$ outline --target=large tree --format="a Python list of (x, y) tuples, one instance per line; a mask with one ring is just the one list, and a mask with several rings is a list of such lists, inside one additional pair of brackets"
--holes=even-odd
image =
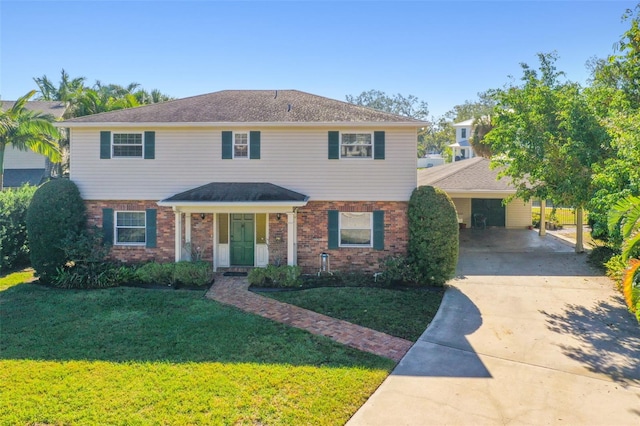
[(627, 10), (623, 18), (630, 22), (630, 27), (616, 44), (616, 51), (607, 58), (595, 61), (592, 65), (592, 84), (588, 91), (589, 99), (611, 138), (612, 154), (602, 165), (597, 168), (594, 177), (594, 183), (597, 187), (596, 193), (589, 205), (590, 219), (595, 237), (606, 239), (616, 248), (622, 243), (622, 235), (619, 228), (607, 227), (607, 215), (618, 201), (626, 197), (640, 195), (640, 20), (640, 5), (633, 10)]
[[(525, 64), (521, 65), (523, 70), (522, 83), (495, 91), (494, 96), (497, 103), (492, 120), (493, 128), (485, 137), (495, 154), (492, 158), (493, 166), (503, 166), (499, 175), (511, 177), (517, 189), (515, 196), (528, 200), (532, 198), (549, 199), (555, 204), (573, 207), (581, 211), (591, 198), (595, 190), (592, 177), (594, 166), (610, 155), (608, 135), (597, 119), (582, 89), (578, 84), (565, 80), (562, 72), (557, 71), (555, 64), (558, 57), (554, 54), (539, 54), (539, 70), (534, 70)], [(581, 241), (582, 229), (579, 223), (579, 236), (575, 251), (582, 252)]]
[(53, 117), (40, 112), (27, 109), (26, 105), (29, 100), (36, 92), (33, 90), (17, 100), (11, 107), (5, 110), (0, 109), (0, 191), (3, 187), (4, 167), (4, 155), (6, 147), (10, 145), (16, 149), (25, 151), (30, 150), (47, 157), (54, 162), (60, 161), (60, 152), (58, 142), (61, 136), (59, 131), (52, 123)]

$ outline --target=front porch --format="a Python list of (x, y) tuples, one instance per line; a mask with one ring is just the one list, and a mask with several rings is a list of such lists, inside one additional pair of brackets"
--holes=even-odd
[(244, 268), (265, 266), (270, 263), (297, 265), (297, 209), (307, 204), (308, 197), (278, 186), (266, 183), (212, 183), (173, 196), (157, 203), (161, 206), (170, 206), (174, 212), (175, 248), (175, 261), (188, 260), (211, 260), (215, 272), (222, 268)]

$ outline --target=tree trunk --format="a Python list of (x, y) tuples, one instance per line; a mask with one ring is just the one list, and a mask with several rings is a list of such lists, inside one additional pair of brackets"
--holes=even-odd
[(583, 210), (581, 206), (576, 209), (576, 238), (575, 253), (584, 253), (583, 234)]
[(3, 185), (4, 169), (4, 157), (5, 149), (6, 145), (2, 144), (0, 144), (0, 192), (4, 189)]
[(545, 236), (546, 234), (546, 200), (541, 199), (540, 202), (540, 216), (539, 231), (539, 235), (541, 236)]

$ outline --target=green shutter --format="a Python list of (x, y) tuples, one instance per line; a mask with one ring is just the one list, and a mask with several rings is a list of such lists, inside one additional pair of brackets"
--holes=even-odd
[(260, 151), (261, 135), (260, 131), (250, 131), (249, 136), (250, 142), (249, 140), (250, 148), (249, 146), (250, 155), (250, 159), (260, 159)]
[(155, 209), (146, 209), (146, 248), (155, 248), (157, 243), (157, 228), (156, 224), (157, 210)]
[(340, 150), (339, 131), (328, 131), (328, 159), (339, 159), (340, 155)]
[(339, 210), (328, 210), (328, 249), (337, 249), (339, 246)]
[(378, 160), (379, 159), (385, 159), (385, 131), (375, 131), (374, 134), (374, 159)]
[(144, 159), (155, 159), (155, 131), (144, 131)]
[(233, 155), (233, 148), (232, 131), (222, 131), (222, 159), (232, 159)]
[(100, 131), (100, 159), (111, 159), (111, 131)]
[(384, 211), (378, 210), (373, 212), (373, 248), (377, 250), (384, 250)]
[(103, 208), (102, 211), (103, 212), (102, 216), (103, 240), (105, 244), (111, 245), (113, 244), (114, 230), (114, 210), (110, 208)]

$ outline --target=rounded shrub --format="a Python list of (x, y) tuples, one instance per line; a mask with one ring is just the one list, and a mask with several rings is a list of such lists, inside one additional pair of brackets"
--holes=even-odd
[(454, 276), (458, 259), (459, 237), (459, 228), (456, 209), (452, 201), (444, 191), (430, 186), (423, 186), (415, 189), (412, 194), (408, 205), (409, 237), (407, 252), (409, 262), (414, 265), (422, 283), (434, 285), (443, 285), (446, 281)]
[(36, 190), (34, 186), (26, 185), (16, 189), (7, 189), (0, 192), (0, 274), (12, 269), (27, 266), (29, 263), (29, 251), (27, 242), (26, 219), (27, 209)]
[(78, 234), (84, 229), (86, 221), (86, 209), (76, 184), (67, 179), (56, 179), (45, 183), (37, 189), (27, 210), (26, 221), (29, 244), (31, 264), (42, 282), (50, 283), (56, 275), (58, 268), (62, 268), (68, 260), (62, 245), (63, 240)]

